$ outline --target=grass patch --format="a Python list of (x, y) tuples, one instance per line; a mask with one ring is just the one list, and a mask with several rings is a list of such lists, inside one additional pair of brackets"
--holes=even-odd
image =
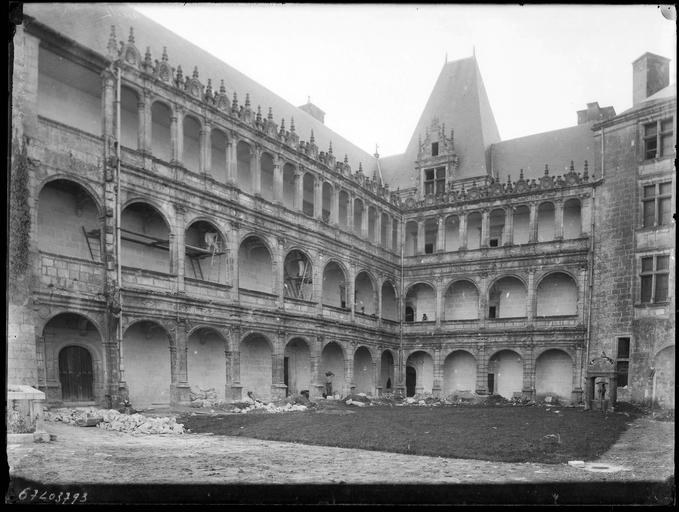
[(590, 460), (602, 454), (614, 443), (636, 415), (632, 413), (609, 413), (606, 417), (599, 411), (586, 411), (576, 408), (441, 406), (437, 407), (371, 407), (361, 408), (344, 406), (354, 414), (322, 414), (315, 412), (252, 415), (248, 414), (211, 416), (184, 416), (177, 420), (194, 433), (210, 432), (216, 434), (348, 448), (357, 448), (398, 453), (509, 462), (563, 463), (569, 460)]

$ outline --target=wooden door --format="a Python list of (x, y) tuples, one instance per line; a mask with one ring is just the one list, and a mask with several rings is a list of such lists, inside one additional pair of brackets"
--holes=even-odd
[(60, 381), (62, 389), (62, 399), (65, 401), (89, 401), (93, 399), (93, 380), (92, 359), (89, 351), (84, 348), (75, 346), (71, 346), (63, 348), (59, 355), (59, 369)]

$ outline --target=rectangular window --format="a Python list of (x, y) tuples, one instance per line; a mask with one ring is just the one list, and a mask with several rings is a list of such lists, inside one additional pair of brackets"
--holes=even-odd
[(617, 386), (622, 387), (627, 386), (628, 382), (630, 349), (630, 337), (621, 337), (617, 339), (616, 373), (617, 371)]
[(669, 225), (672, 218), (671, 206), (672, 192), (672, 186), (671, 181), (644, 186), (642, 194), (642, 227), (649, 227)]
[(669, 118), (646, 124), (643, 127), (643, 137), (644, 159), (651, 159), (674, 155), (674, 146), (673, 119)]
[(668, 301), (669, 291), (669, 256), (665, 255), (660, 255), (656, 256), (641, 257), (641, 263), (640, 284), (641, 288), (640, 293), (640, 303), (660, 303)]
[(445, 185), (446, 171), (445, 167), (441, 167), (434, 169), (424, 169), (424, 194), (427, 195), (434, 194), (439, 195), (445, 193)]

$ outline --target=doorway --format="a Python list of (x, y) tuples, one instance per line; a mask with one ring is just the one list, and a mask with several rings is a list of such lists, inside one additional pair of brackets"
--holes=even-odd
[(62, 392), (62, 400), (67, 401), (89, 401), (93, 400), (93, 380), (92, 359), (89, 351), (84, 348), (76, 346), (70, 346), (63, 348), (59, 354), (59, 373)]
[(490, 372), (487, 376), (488, 392), (489, 395), (493, 395), (495, 390), (495, 374), (491, 373)]
[(416, 383), (416, 369), (411, 366), (406, 366), (406, 396), (411, 397), (415, 395)]
[(286, 387), (285, 394), (286, 392), (286, 398), (289, 394), (289, 359), (288, 357), (284, 357), (284, 383)]

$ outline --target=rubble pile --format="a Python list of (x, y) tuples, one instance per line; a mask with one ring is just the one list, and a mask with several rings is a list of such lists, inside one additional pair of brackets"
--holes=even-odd
[(219, 400), (215, 388), (210, 388), (206, 389), (198, 388), (198, 391), (191, 387), (190, 391), (191, 407), (199, 408), (206, 407), (215, 407), (223, 405), (223, 402)]
[(369, 397), (364, 393), (355, 394), (349, 395), (345, 401), (346, 405), (352, 405), (360, 407), (363, 407), (372, 405), (372, 401), (371, 397)]
[(298, 411), (304, 411), (308, 410), (308, 406), (299, 404), (287, 402), (281, 406), (276, 406), (275, 404), (271, 403), (266, 404), (258, 399), (254, 399), (248, 396), (244, 398), (241, 402), (234, 404), (235, 406), (231, 412), (238, 413), (246, 413), (254, 411), (262, 413), (278, 413)]
[(56, 422), (61, 422), (78, 426), (95, 426), (102, 429), (129, 433), (152, 434), (184, 434), (184, 428), (182, 424), (177, 424), (175, 417), (148, 417), (141, 414), (125, 414), (115, 410), (99, 409), (92, 407), (85, 408), (63, 408), (45, 411), (44, 416), (45, 421)]

